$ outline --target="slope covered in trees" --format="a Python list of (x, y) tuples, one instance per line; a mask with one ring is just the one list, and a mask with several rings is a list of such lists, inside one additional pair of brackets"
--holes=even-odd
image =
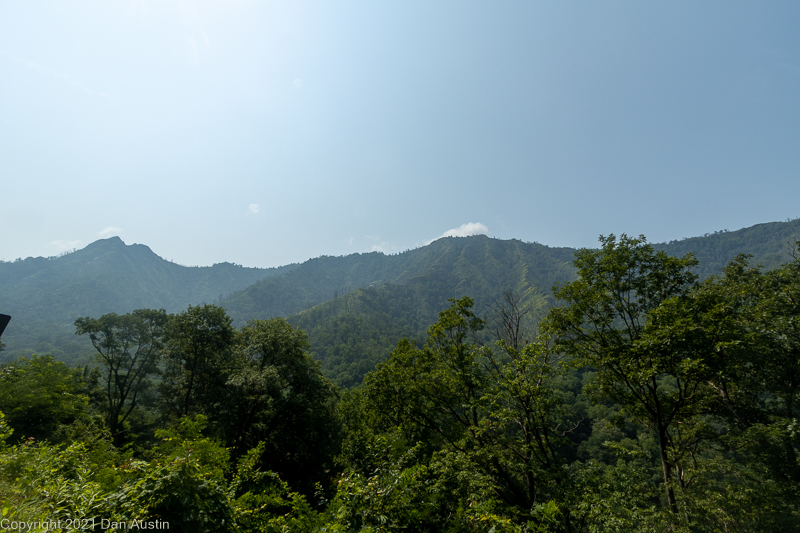
[(522, 283), (547, 289), (550, 281), (570, 270), (569, 264), (574, 250), (567, 248), (551, 248), (536, 244), (526, 244), (515, 240), (503, 241), (482, 236), (465, 238), (443, 238), (427, 246), (395, 255), (386, 255), (377, 252), (339, 257), (322, 257), (310, 260), (280, 278), (268, 279), (233, 294), (222, 302), (235, 321), (273, 316), (288, 316), (344, 295), (357, 288), (367, 288), (390, 284), (426, 283), (441, 294), (435, 295), (438, 303), (456, 293), (471, 289), (484, 293), (492, 286)]
[(579, 250), (574, 263), (576, 276), (554, 290), (560, 304), (548, 311), (535, 338), (526, 338), (536, 318), (518, 293), (506, 292), (484, 320), (475, 314), (472, 298), (451, 299), (417, 343), (399, 338), (388, 359), (367, 375), (361, 388), (338, 392), (311, 358), (306, 334), (283, 319), (253, 320), (238, 329), (218, 305), (192, 307), (173, 315), (153, 310), (80, 318), (75, 325), (95, 346), (99, 368), (73, 369), (44, 355), (0, 365), (0, 528), (52, 531), (42, 520), (63, 520), (57, 528), (120, 531), (144, 527), (197, 532), (340, 532), (363, 531), (587, 533), (613, 531), (637, 533), (786, 532), (800, 529), (800, 412), (800, 258), (769, 271), (748, 266), (746, 256), (733, 259), (719, 275), (699, 281), (691, 254), (678, 258), (656, 250), (641, 238), (604, 237), (601, 248)]
[(56, 257), (47, 258), (39, 257), (0, 263), (0, 289), (2, 312), (13, 316), (13, 327), (9, 328), (3, 338), (11, 355), (29, 354), (33, 352), (58, 354), (66, 360), (90, 349), (85, 341), (75, 339), (72, 324), (77, 317), (88, 315), (99, 315), (112, 312), (126, 313), (139, 308), (163, 308), (173, 312), (194, 304), (218, 301), (222, 296), (250, 285), (261, 279), (290, 271), (293, 265), (271, 269), (247, 268), (228, 263), (217, 264), (211, 267), (186, 267), (162, 259), (142, 244), (126, 245), (117, 237), (97, 241), (80, 250)]
[[(221, 301), (238, 326), (253, 318), (286, 317), (309, 332), (312, 352), (322, 361), (325, 372), (340, 384), (352, 385), (388, 353), (396, 336), (420, 337), (449, 297), (473, 296), (480, 317), (507, 290), (515, 290), (533, 302), (541, 314), (553, 302), (549, 292), (553, 282), (572, 279), (574, 250), (478, 236), (440, 239), (427, 246), (396, 255), (373, 253), (311, 259), (302, 264), (269, 269), (250, 269), (226, 263), (200, 268), (185, 267), (163, 260), (144, 245), (126, 246), (117, 238), (98, 241), (81, 250), (56, 258), (34, 258), (0, 263), (0, 310), (14, 317), (4, 337), (8, 357), (34, 353), (50, 353), (65, 361), (86, 361), (91, 348), (87, 340), (74, 336), (72, 321), (79, 316), (130, 312), (138, 308), (163, 308), (171, 312), (201, 303)], [(788, 259), (787, 243), (800, 234), (800, 220), (763, 224), (749, 228), (655, 245), (656, 249), (678, 256), (693, 251), (699, 261), (698, 273), (702, 279), (721, 271), (722, 265), (740, 253), (752, 253), (754, 263), (773, 268)]]
[[(373, 281), (370, 286), (333, 299), (291, 316), (289, 320), (309, 333), (313, 353), (322, 363), (323, 372), (341, 386), (352, 386), (359, 383), (365, 374), (386, 357), (393, 345), (393, 339), (401, 337), (422, 338), (427, 325), (435, 320), (437, 311), (445, 306), (448, 299), (469, 295), (474, 299), (476, 315), (486, 317), (505, 290), (522, 294), (524, 304), (540, 317), (556, 302), (549, 291), (555, 283), (572, 280), (576, 272), (571, 262), (577, 250), (569, 248), (554, 248), (514, 240), (506, 241), (476, 235), (475, 237), (441, 239), (424, 248), (391, 257), (371, 255), (377, 260), (409, 266), (396, 279), (388, 279), (389, 268), (383, 267), (383, 284)], [(791, 243), (800, 233), (800, 220), (791, 222), (763, 224), (733, 232), (721, 232), (711, 235), (654, 245), (655, 249), (677, 257), (693, 252), (699, 263), (692, 270), (702, 279), (720, 273), (724, 265), (741, 253), (752, 254), (751, 264), (774, 268), (790, 259)], [(285, 277), (260, 283), (264, 292), (254, 292), (249, 288), (234, 296), (240, 299), (225, 302), (226, 307), (235, 310), (239, 300), (253, 301), (250, 312), (255, 312), (258, 302), (268, 304), (269, 300), (259, 300), (259, 294), (266, 294), (268, 285), (277, 293), (294, 276), (303, 275), (302, 268)], [(345, 264), (352, 256), (326, 259), (331, 264)], [(329, 288), (337, 284), (337, 267), (331, 269)], [(275, 308), (260, 308), (265, 313), (276, 312)]]
[(699, 262), (696, 272), (704, 279), (711, 275), (719, 275), (726, 264), (740, 254), (750, 254), (754, 265), (761, 265), (768, 269), (773, 269), (789, 261), (795, 242), (800, 239), (800, 218), (792, 221), (765, 223), (734, 231), (723, 230), (701, 236), (672, 241), (668, 243), (654, 244), (655, 250), (662, 250), (673, 256), (682, 256), (688, 253), (693, 253)]
[(477, 236), (468, 238), (443, 238), (422, 249), (406, 253), (416, 255), (404, 260), (408, 263), (424, 264), (425, 268), (416, 271), (404, 270), (404, 275), (381, 285), (356, 290), (290, 317), (289, 321), (308, 332), (315, 357), (320, 360), (325, 374), (343, 387), (359, 384), (365, 373), (385, 358), (398, 338), (405, 337), (421, 339), (428, 325), (436, 320), (439, 311), (448, 305), (448, 299), (474, 294), (477, 313), (482, 316), (488, 315), (505, 290), (521, 294), (523, 303), (541, 318), (553, 302), (548, 290), (557, 282), (570, 281), (575, 274), (567, 261), (572, 249), (555, 249), (537, 244), (528, 244), (515, 240), (506, 241)]

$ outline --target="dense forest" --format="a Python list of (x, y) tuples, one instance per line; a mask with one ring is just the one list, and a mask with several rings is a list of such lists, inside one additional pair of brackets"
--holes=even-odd
[(53, 354), (57, 359), (74, 364), (88, 363), (93, 349), (87, 340), (74, 335), (73, 321), (80, 316), (96, 316), (113, 312), (124, 314), (139, 308), (163, 308), (172, 313), (205, 302), (212, 303), (233, 292), (247, 287), (260, 280), (292, 270), (296, 264), (269, 269), (247, 268), (230, 263), (222, 263), (207, 267), (187, 267), (163, 259), (142, 244), (126, 245), (118, 236), (97, 241), (80, 250), (51, 257), (33, 257), (0, 263), (0, 289), (2, 312), (14, 316), (14, 326), (3, 336), (10, 356), (28, 355), (33, 352)]
[[(442, 239), (442, 254), (409, 256), (428, 265), (415, 273), (379, 257), (360, 256), (375, 284), (357, 287), (359, 267), (350, 268), (351, 285), (317, 303), (326, 286), (303, 293), (311, 307), (292, 316), (251, 316), (245, 322), (232, 305), (195, 304), (181, 310), (149, 309), (77, 317), (71, 329), (93, 349), (93, 364), (71, 367), (47, 354), (15, 358), (0, 366), (0, 528), (30, 531), (161, 529), (184, 531), (251, 531), (780, 532), (800, 530), (800, 427), (800, 255), (796, 247), (764, 269), (747, 256), (727, 257), (714, 275), (691, 252), (677, 254), (624, 235), (601, 238), (601, 248), (576, 250), (569, 271), (549, 256), (530, 254), (550, 276), (545, 287), (529, 262), (516, 262), (520, 270), (487, 270), (474, 265), (502, 265), (532, 249), (516, 241), (499, 249), (488, 239)], [(305, 272), (298, 267), (254, 286), (285, 283), (288, 292)], [(358, 367), (356, 339), (369, 338), (372, 359)], [(230, 297), (244, 306), (266, 305), (246, 289)], [(725, 255), (710, 244), (716, 262)]]
[[(248, 268), (225, 262), (208, 267), (187, 267), (165, 260), (142, 244), (127, 245), (118, 238), (102, 239), (78, 251), (51, 258), (30, 258), (0, 263), (0, 312), (14, 316), (13, 325), (3, 336), (7, 349), (0, 359), (47, 353), (73, 366), (91, 363), (94, 350), (86, 336), (75, 336), (73, 323), (77, 318), (111, 313), (124, 314), (140, 308), (164, 309), (173, 314), (193, 305), (214, 304), (224, 307), (238, 328), (250, 320), (282, 316), (308, 333), (312, 356), (321, 362), (323, 374), (342, 387), (355, 387), (376, 364), (385, 360), (400, 337), (421, 339), (450, 299), (468, 295), (475, 300), (474, 312), (485, 320), (504, 291), (517, 291), (539, 320), (554, 303), (552, 285), (575, 280), (574, 249), (477, 235), (464, 238), (443, 238), (417, 249), (391, 255), (376, 252), (335, 257), (318, 257), (305, 262), (267, 269)], [(653, 245), (674, 257), (693, 252), (700, 263), (692, 269), (701, 279), (720, 274), (726, 263), (741, 253), (751, 254), (753, 263), (774, 269), (789, 258), (787, 244), (800, 236), (800, 220), (762, 224), (735, 231), (726, 231)]]

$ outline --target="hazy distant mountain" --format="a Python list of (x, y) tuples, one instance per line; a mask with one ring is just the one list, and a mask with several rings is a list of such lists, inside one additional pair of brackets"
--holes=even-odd
[[(392, 256), (375, 253), (312, 259), (283, 276), (264, 280), (232, 295), (222, 303), (239, 324), (250, 318), (289, 316), (290, 321), (308, 332), (315, 356), (322, 361), (323, 370), (342, 386), (359, 383), (363, 375), (386, 357), (399, 338), (405, 336), (422, 338), (426, 328), (437, 319), (438, 312), (448, 305), (447, 299), (469, 296), (476, 300), (475, 312), (489, 320), (492, 316), (491, 307), (505, 290), (517, 291), (535, 315), (542, 316), (553, 302), (550, 294), (553, 283), (571, 280), (575, 274), (571, 263), (576, 250), (569, 248), (552, 248), (535, 243), (494, 239), (481, 236), (440, 239), (425, 247)], [(788, 242), (800, 234), (800, 221), (762, 224), (734, 232), (726, 232), (654, 245), (672, 255), (695, 254), (700, 262), (698, 272), (703, 278), (719, 273), (726, 263), (741, 252), (754, 255), (753, 263), (773, 267), (790, 259)]]
[(191, 304), (212, 303), (231, 292), (248, 286), (259, 280), (289, 271), (296, 265), (270, 269), (247, 268), (229, 263), (216, 264), (210, 267), (186, 267), (162, 259), (142, 244), (126, 245), (118, 236), (94, 242), (82, 249), (62, 256), (47, 258), (39, 257), (0, 263), (0, 312), (12, 315), (12, 321), (2, 338), (10, 354), (51, 351), (72, 353), (76, 348), (75, 343), (86, 345), (85, 340), (75, 339), (73, 321), (80, 316), (98, 316), (111, 312), (124, 313), (140, 308), (164, 308), (171, 312), (179, 311)]
[[(386, 284), (405, 284), (425, 279), (440, 279), (448, 288), (442, 292), (446, 298), (458, 293), (485, 292), (489, 286), (515, 284), (519, 276), (525, 277), (526, 283), (549, 290), (552, 280), (559, 279), (572, 270), (569, 266), (574, 250), (567, 248), (551, 248), (537, 244), (527, 244), (515, 240), (503, 241), (481, 235), (472, 237), (439, 239), (427, 246), (395, 255), (387, 255), (377, 252), (336, 257), (325, 256), (307, 261), (285, 275), (261, 281), (224, 299), (223, 304), (237, 323), (250, 318), (262, 318), (295, 314), (359, 288), (377, 287)], [(531, 273), (521, 272), (531, 268)]]
[[(550, 293), (553, 283), (575, 277), (571, 263), (575, 250), (513, 240), (502, 240), (481, 236), (440, 239), (422, 248), (388, 256), (377, 252), (337, 257), (320, 257), (301, 264), (269, 269), (244, 268), (227, 262), (209, 267), (184, 267), (161, 259), (145, 245), (125, 245), (118, 237), (98, 241), (81, 250), (57, 258), (34, 258), (0, 263), (0, 311), (14, 317), (3, 337), (10, 355), (50, 352), (63, 359), (75, 361), (87, 352), (88, 342), (74, 335), (73, 321), (80, 316), (98, 316), (110, 312), (124, 313), (139, 308), (165, 308), (172, 313), (203, 303), (222, 303), (239, 326), (249, 319), (285, 316), (309, 333), (314, 354), (322, 361), (324, 371), (342, 385), (358, 383), (365, 372), (385, 358), (401, 336), (420, 337), (447, 304), (447, 298), (473, 297), (478, 315), (487, 316), (503, 290), (513, 290), (524, 296), (524, 303), (541, 316), (553, 302)], [(763, 224), (732, 232), (725, 232), (654, 245), (675, 256), (694, 251), (701, 264), (698, 272), (704, 277), (720, 272), (722, 267), (739, 253), (752, 253), (754, 262), (771, 268), (790, 259), (788, 243), (800, 237), (800, 220)]]
[(693, 252), (700, 262), (699, 272), (702, 278), (719, 273), (728, 262), (741, 253), (753, 255), (752, 264), (771, 269), (775, 268), (791, 259), (789, 252), (800, 238), (800, 218), (791, 221), (764, 223), (735, 231), (724, 230), (702, 236), (682, 239), (654, 245), (656, 249), (663, 250), (671, 255), (680, 256)]
[(342, 386), (351, 386), (360, 382), (364, 374), (386, 358), (399, 339), (405, 337), (421, 339), (428, 326), (436, 320), (440, 311), (449, 305), (448, 299), (469, 296), (475, 301), (474, 312), (491, 322), (492, 306), (497, 303), (504, 291), (514, 291), (522, 297), (523, 305), (531, 309), (531, 318), (540, 318), (553, 303), (550, 290), (554, 283), (567, 281), (575, 278), (571, 260), (574, 250), (512, 240), (492, 239), (482, 235), (462, 238), (443, 238), (426, 247), (389, 258), (407, 266), (401, 275), (382, 284), (356, 290), (345, 295), (289, 317), (291, 322), (308, 332), (315, 357), (322, 361), (323, 371)]

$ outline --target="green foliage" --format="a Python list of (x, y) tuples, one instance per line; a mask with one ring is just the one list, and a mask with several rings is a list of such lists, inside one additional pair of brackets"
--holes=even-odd
[[(373, 473), (402, 462), (413, 448), (415, 462), (402, 468), (394, 466), (395, 475), (420, 464), (435, 474), (416, 497), (434, 507), (425, 514), (431, 530), (442, 530), (444, 515), (460, 517), (446, 527), (466, 527), (475, 512), (494, 528), (513, 530), (512, 524), (525, 524), (532, 531), (554, 519), (553, 531), (568, 527), (571, 512), (566, 504), (572, 489), (563, 476), (565, 439), (576, 424), (560, 406), (551, 386), (563, 369), (543, 340), (515, 348), (501, 339), (493, 350), (479, 345), (478, 336), (485, 324), (471, 312), (472, 300), (463, 297), (441, 313), (439, 321), (428, 329), (428, 342), (420, 349), (404, 338), (388, 361), (367, 377), (363, 390), (348, 396), (342, 407), (347, 434), (343, 448), (343, 462), (359, 475), (346, 477), (358, 495), (364, 479), (375, 479), (379, 485), (383, 476)], [(513, 308), (506, 316), (519, 316), (523, 311)], [(421, 509), (425, 506), (414, 503), (409, 508)], [(390, 516), (378, 509), (375, 516)], [(475, 502), (471, 508), (458, 502)], [(411, 520), (413, 516), (405, 514), (403, 520)]]
[(161, 441), (154, 449), (155, 457), (162, 457), (169, 461), (185, 458), (199, 462), (201, 466), (205, 468), (209, 477), (217, 481), (222, 481), (227, 471), (230, 454), (228, 450), (202, 434), (207, 425), (207, 418), (203, 415), (197, 415), (193, 418), (182, 417), (177, 426), (165, 429), (157, 430), (155, 435)]
[[(95, 527), (115, 531), (128, 530), (132, 521), (161, 522), (163, 528), (186, 532), (299, 531), (317, 531), (322, 520), (301, 495), (290, 491), (287, 485), (276, 474), (259, 470), (257, 465), (265, 447), (259, 445), (241, 459), (232, 478), (227, 475), (230, 471), (228, 451), (201, 434), (206, 420), (199, 415), (193, 419), (184, 418), (174, 430), (159, 431), (158, 436), (161, 441), (148, 461), (115, 455), (98, 454), (98, 448), (78, 443), (63, 447), (27, 442), (11, 447), (0, 446), (0, 502), (4, 519), (31, 522), (50, 520), (72, 520), (78, 518), (96, 518)], [(109, 486), (98, 480), (98, 468), (111, 469), (117, 473), (116, 482)], [(5, 438), (10, 432), (0, 416), (0, 436)], [(101, 517), (108, 521), (104, 526), (98, 522)]]
[(9, 427), (5, 419), (5, 414), (0, 410), (0, 450), (4, 449), (7, 444), (6, 443), (13, 433), (13, 428)]
[(318, 365), (307, 352), (309, 339), (302, 330), (296, 329), (284, 319), (276, 318), (268, 320), (253, 320), (241, 329), (237, 337), (236, 347), (237, 365), (227, 381), (227, 397), (226, 416), (223, 422), (226, 440), (240, 454), (262, 443), (266, 450), (262, 457), (262, 467), (277, 472), (296, 489), (308, 495), (313, 493), (315, 483), (325, 478), (325, 471), (332, 467), (332, 458), (338, 452), (339, 426), (335, 411), (336, 389), (321, 373)]
[(101, 366), (107, 424), (115, 440), (121, 443), (124, 425), (150, 387), (150, 375), (160, 372), (157, 365), (164, 349), (166, 333), (167, 315), (164, 309), (158, 310), (140, 309), (122, 316), (113, 313), (104, 315), (99, 320), (88, 317), (76, 319), (76, 334), (88, 336), (97, 353), (96, 358)]
[(186, 311), (171, 317), (168, 326), (166, 361), (160, 395), (164, 412), (178, 417), (199, 413), (211, 414), (218, 413), (220, 396), (224, 393), (225, 382), (232, 369), (231, 351), (235, 332), (230, 319), (221, 306), (207, 305), (195, 307), (190, 306)]
[[(117, 522), (103, 530), (120, 530), (132, 520), (165, 521), (178, 531), (320, 531), (653, 532), (792, 531), (800, 528), (800, 432), (797, 413), (800, 388), (800, 261), (767, 271), (749, 267), (745, 256), (735, 260), (719, 275), (697, 284), (694, 260), (659, 253), (642, 239), (605, 238), (601, 250), (581, 250), (575, 263), (579, 278), (555, 289), (566, 306), (550, 313), (544, 333), (537, 336), (535, 321), (552, 302), (531, 281), (536, 267), (566, 282), (571, 271), (557, 269), (563, 249), (538, 262), (521, 243), (499, 243), (487, 238), (447, 239), (399, 261), (375, 253), (356, 265), (330, 258), (306, 266), (321, 290), (341, 274), (373, 278), (374, 288), (354, 290), (291, 318), (313, 329), (312, 342), (302, 330), (281, 318), (250, 321), (237, 331), (222, 307), (192, 307), (169, 320), (164, 310), (78, 319), (77, 328), (94, 341), (103, 369), (72, 370), (50, 357), (24, 358), (0, 368), (0, 455), (0, 508), (5, 519), (32, 520), (94, 516)], [(408, 330), (426, 341), (422, 346), (404, 338), (359, 388), (339, 394), (308, 353), (314, 338), (324, 343), (325, 369), (354, 384), (369, 364), (356, 360), (365, 353), (375, 362), (386, 356), (380, 346)], [(156, 436), (120, 447), (108, 429), (119, 428)], [(164, 369), (160, 403), (145, 401), (146, 381)], [(437, 306), (464, 289), (482, 295), (479, 307), (469, 298), (452, 299), (435, 320)], [(114, 405), (125, 407), (115, 419), (92, 414), (99, 408), (107, 416)]]
[(27, 442), (3, 450), (0, 454), (0, 503), (5, 519), (19, 521), (65, 520), (76, 518), (107, 515), (103, 492), (99, 483), (91, 479), (92, 473), (87, 465), (87, 451), (82, 442), (63, 447), (39, 443)]
[(671, 521), (660, 508), (658, 493), (650, 478), (650, 469), (635, 458), (635, 454), (627, 454), (627, 459), (619, 458), (616, 462), (606, 465), (592, 460), (584, 464), (575, 463), (570, 473), (581, 488), (580, 498), (575, 502), (577, 514), (581, 516), (587, 526), (586, 530), (592, 533), (653, 533), (666, 531), (665, 526)]
[(349, 531), (395, 531), (401, 529), (410, 529), (418, 531), (436, 531), (436, 522), (431, 521), (435, 504), (426, 484), (431, 478), (423, 465), (417, 465), (402, 470), (387, 464), (388, 470), (378, 469), (369, 478), (353, 471), (339, 480), (336, 497), (331, 504), (331, 511), (338, 523), (343, 525)]
[(131, 462), (124, 466), (131, 475), (131, 479), (117, 492), (108, 497), (108, 504), (113, 510), (118, 520), (128, 522), (133, 519), (149, 521), (162, 521), (170, 524), (170, 529), (191, 532), (220, 532), (235, 531), (234, 512), (230, 504), (226, 484), (215, 474), (221, 465), (203, 463), (200, 458), (192, 455), (193, 443), (183, 443), (181, 447), (185, 454), (169, 456), (158, 462), (143, 463)]
[[(644, 239), (623, 238), (618, 242), (612, 237), (603, 240), (602, 250), (585, 250), (578, 254), (579, 280), (556, 289), (555, 294), (568, 305), (552, 310), (547, 319), (547, 329), (558, 336), (558, 347), (595, 371), (589, 387), (597, 399), (606, 398), (618, 403), (623, 413), (644, 426), (634, 440), (624, 434), (620, 425), (607, 419), (594, 420), (592, 437), (582, 444), (581, 451), (598, 458), (597, 443), (604, 435), (615, 441), (602, 443), (618, 453), (637, 455), (632, 465), (644, 473), (650, 446), (643, 437), (649, 431), (657, 444), (667, 505), (654, 504), (652, 513), (643, 505), (631, 508), (647, 515), (607, 514), (623, 520), (613, 527), (624, 529), (632, 522), (659, 524), (666, 523), (677, 529), (712, 531), (779, 531), (797, 528), (798, 442), (792, 434), (798, 390), (797, 325), (798, 263), (792, 263), (769, 272), (748, 268), (744, 256), (731, 262), (720, 279), (713, 277), (698, 285), (689, 270), (694, 264), (693, 257), (671, 258), (647, 245)], [(602, 502), (614, 501), (619, 489), (601, 497)], [(610, 465), (603, 469), (602, 479), (615, 474)]]
[(296, 265), (268, 269), (248, 268), (224, 262), (210, 267), (186, 267), (160, 258), (144, 245), (125, 245), (117, 236), (95, 242), (76, 252), (49, 258), (40, 257), (0, 263), (0, 292), (3, 296), (3, 312), (14, 317), (12, 325), (2, 336), (8, 347), (8, 356), (12, 358), (33, 353), (50, 353), (69, 363), (82, 365), (89, 361), (93, 350), (88, 339), (74, 336), (73, 321), (82, 316), (99, 316), (115, 312), (121, 314), (144, 308), (165, 308), (169, 312), (177, 312), (191, 305), (215, 302), (223, 295), (242, 289), (264, 278), (280, 275), (293, 269)]
[(6, 413), (6, 422), (14, 429), (18, 439), (29, 438), (40, 440), (59, 441), (64, 437), (59, 434), (59, 427), (64, 424), (69, 424), (87, 413), (91, 383), (90, 373), (86, 375), (88, 382), (84, 378), (84, 372), (79, 369), (73, 369), (49, 356), (33, 355), (29, 358), (21, 358), (0, 367), (0, 410)]
[(697, 433), (687, 436), (681, 430), (698, 412), (703, 400), (702, 389), (709, 376), (706, 365), (699, 359), (692, 343), (691, 324), (683, 320), (647, 320), (654, 314), (659, 317), (662, 303), (680, 301), (695, 285), (697, 277), (688, 270), (698, 263), (690, 254), (680, 260), (653, 250), (643, 237), (631, 238), (623, 235), (619, 241), (612, 235), (606, 238), (601, 237), (602, 248), (598, 250), (583, 249), (577, 253), (575, 262), (579, 275), (578, 280), (556, 288), (553, 293), (567, 305), (552, 309), (547, 319), (547, 329), (558, 336), (557, 347), (597, 371), (592, 386), (601, 397), (607, 397), (621, 404), (627, 413), (644, 423), (658, 438), (665, 488), (670, 509), (674, 514), (678, 511), (673, 488), (673, 468), (687, 449), (696, 443)]
[(271, 533), (288, 532), (305, 532), (318, 531), (323, 522), (322, 516), (315, 512), (303, 496), (298, 493), (290, 491), (289, 486), (273, 472), (259, 470), (257, 466), (260, 462), (265, 448), (262, 443), (246, 453), (239, 461), (236, 474), (231, 484), (231, 492), (235, 497), (233, 504), (238, 526), (242, 531)]

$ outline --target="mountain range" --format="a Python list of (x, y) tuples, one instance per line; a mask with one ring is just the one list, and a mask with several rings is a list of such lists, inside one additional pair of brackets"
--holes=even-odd
[[(223, 262), (209, 267), (187, 267), (166, 261), (141, 244), (126, 245), (117, 237), (97, 241), (82, 249), (61, 256), (0, 262), (0, 312), (14, 317), (3, 336), (6, 358), (34, 353), (49, 353), (74, 365), (88, 361), (92, 350), (86, 339), (74, 336), (74, 319), (83, 316), (99, 316), (108, 312), (125, 313), (140, 308), (164, 308), (173, 313), (201, 303), (222, 304), (238, 326), (251, 319), (282, 316), (309, 333), (313, 355), (320, 361), (324, 372), (341, 386), (356, 386), (364, 375), (387, 356), (400, 337), (419, 338), (447, 304), (448, 298), (473, 297), (477, 315), (490, 318), (491, 310), (504, 291), (515, 291), (534, 316), (542, 316), (553, 303), (551, 290), (554, 283), (571, 280), (576, 275), (571, 263), (576, 249), (479, 236), (446, 238), (404, 253), (389, 255), (376, 252), (336, 257), (323, 256), (301, 263), (260, 270)], [(790, 243), (800, 236), (800, 220), (761, 224), (736, 231), (726, 231), (653, 245), (673, 256), (693, 252), (700, 262), (698, 273), (703, 277), (717, 274), (728, 261), (740, 253), (752, 254), (754, 263), (771, 269), (790, 259)]]

